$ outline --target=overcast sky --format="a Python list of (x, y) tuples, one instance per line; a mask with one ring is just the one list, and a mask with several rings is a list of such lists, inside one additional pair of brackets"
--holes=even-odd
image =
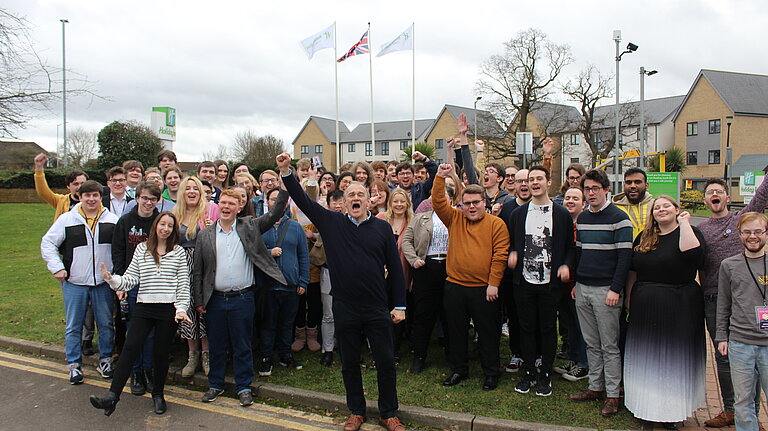
[[(174, 147), (181, 161), (194, 161), (220, 144), (230, 145), (235, 134), (249, 128), (260, 134), (273, 134), (290, 144), (310, 114), (334, 118), (333, 50), (319, 51), (310, 62), (297, 42), (337, 21), (339, 56), (360, 39), (370, 20), (373, 52), (415, 22), (416, 64), (416, 118), (434, 118), (445, 103), (471, 107), (481, 61), (502, 51), (502, 43), (528, 27), (540, 28), (555, 42), (570, 44), (575, 62), (565, 70), (562, 79), (572, 77), (590, 63), (609, 75), (614, 71), (612, 30), (622, 29), (624, 46), (629, 41), (640, 46), (636, 53), (624, 56), (621, 65), (621, 99), (639, 100), (639, 66), (659, 70), (659, 74), (646, 79), (646, 99), (685, 94), (701, 68), (768, 74), (763, 44), (768, 38), (768, 13), (761, 0), (614, 1), (545, 1), (523, 2), (480, 0), (465, 2), (392, 1), (384, 2), (338, 1), (166, 1), (6, 0), (3, 7), (31, 22), (36, 48), (51, 65), (61, 65), (61, 17), (70, 20), (66, 28), (67, 68), (87, 77), (93, 91), (111, 101), (81, 97), (68, 101), (68, 126), (97, 130), (114, 120), (139, 120), (149, 125), (152, 106), (169, 106), (177, 108), (177, 140)], [(401, 52), (373, 59), (375, 121), (411, 119), (411, 53)], [(340, 117), (351, 129), (359, 123), (371, 121), (367, 56), (357, 56), (339, 64)], [(62, 124), (60, 104), (50, 112), (41, 112), (17, 137), (35, 141), (48, 150), (56, 149), (57, 125)]]

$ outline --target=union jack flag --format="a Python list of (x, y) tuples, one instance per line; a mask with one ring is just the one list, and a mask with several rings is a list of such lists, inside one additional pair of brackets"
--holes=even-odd
[(347, 53), (337, 60), (337, 62), (341, 62), (352, 56), (364, 54), (369, 54), (370, 52), (368, 41), (368, 31), (366, 31), (362, 37), (359, 42), (352, 46)]

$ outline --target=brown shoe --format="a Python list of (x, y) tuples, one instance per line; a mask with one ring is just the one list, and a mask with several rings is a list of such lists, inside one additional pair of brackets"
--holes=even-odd
[(610, 398), (606, 398), (605, 402), (600, 412), (602, 416), (606, 417), (614, 415), (618, 412), (619, 402), (619, 398), (614, 398), (608, 397)]
[(762, 423), (758, 423), (759, 427), (759, 431), (766, 431)]
[(706, 427), (715, 428), (720, 428), (730, 426), (735, 424), (734, 418), (734, 414), (726, 411), (721, 411), (718, 415), (704, 422)]
[(355, 431), (359, 430), (362, 424), (366, 421), (366, 417), (361, 415), (351, 414), (344, 425), (343, 431)]
[(569, 398), (573, 401), (584, 401), (599, 400), (603, 399), (604, 395), (604, 391), (593, 391), (588, 389), (578, 393), (570, 395)]
[(393, 417), (386, 419), (380, 419), (379, 423), (383, 426), (387, 428), (388, 431), (405, 431), (405, 427), (402, 425), (397, 417)]

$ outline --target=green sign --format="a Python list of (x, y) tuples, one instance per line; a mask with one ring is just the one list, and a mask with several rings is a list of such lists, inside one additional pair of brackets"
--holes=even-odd
[(668, 195), (675, 199), (679, 202), (680, 198), (680, 172), (647, 172), (647, 177), (649, 185), (649, 192), (655, 197), (662, 195)]
[(165, 125), (168, 127), (175, 127), (176, 115), (176, 109), (171, 107), (152, 107), (153, 112), (161, 112), (165, 114)]

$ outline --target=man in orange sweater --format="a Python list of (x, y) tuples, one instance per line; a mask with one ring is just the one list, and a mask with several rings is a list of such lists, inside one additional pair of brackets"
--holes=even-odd
[(441, 164), (434, 182), (432, 197), (434, 210), (448, 229), (449, 239), (446, 270), (447, 276), (444, 298), (445, 314), (451, 317), (447, 322), (447, 357), (452, 372), (444, 382), (444, 386), (453, 386), (468, 377), (468, 362), (467, 333), (471, 317), (479, 336), (480, 358), (485, 377), (482, 388), (486, 390), (497, 389), (499, 369), (500, 314), (498, 305), (494, 303), (498, 297), (498, 290), (505, 268), (509, 244), (509, 236), (505, 223), (496, 216), (486, 214), (484, 189), (478, 185), (468, 185), (461, 195), (461, 209), (451, 208), (445, 195), (445, 178), (454, 170), (451, 164)]
[(40, 153), (34, 159), (35, 166), (34, 179), (36, 191), (39, 197), (55, 209), (54, 222), (62, 214), (67, 212), (79, 202), (79, 197), (78, 192), (80, 185), (89, 179), (85, 172), (78, 170), (74, 170), (68, 173), (65, 178), (66, 188), (71, 192), (65, 195), (53, 192), (48, 185), (44, 173), (47, 157), (45, 153)]

